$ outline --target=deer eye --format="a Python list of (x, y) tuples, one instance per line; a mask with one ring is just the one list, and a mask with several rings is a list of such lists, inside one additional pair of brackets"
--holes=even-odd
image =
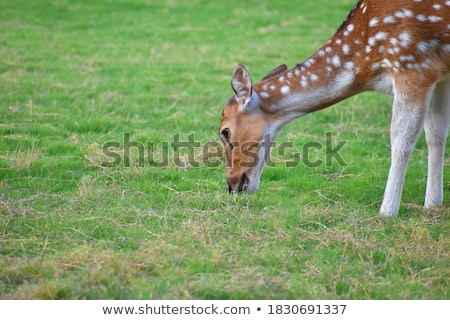
[(226, 139), (229, 139), (230, 135), (230, 130), (227, 128), (226, 128), (221, 131), (221, 135)]

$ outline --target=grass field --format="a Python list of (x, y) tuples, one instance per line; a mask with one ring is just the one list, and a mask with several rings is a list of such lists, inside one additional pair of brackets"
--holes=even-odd
[[(218, 128), (221, 109), (232, 93), (230, 82), (232, 70), (238, 62), (246, 65), (256, 81), (278, 64), (286, 63), (291, 67), (309, 56), (334, 33), (354, 4), (354, 0), (255, 1), (101, 0), (95, 1), (47, 0), (0, 0), (0, 201), (0, 297), (4, 299), (450, 299), (450, 149), (446, 151), (444, 207), (424, 212), (421, 208), (425, 188), (427, 151), (422, 135), (409, 165), (399, 217), (387, 220), (377, 216), (389, 167), (390, 98), (376, 93), (363, 94), (289, 124), (277, 142), (293, 142), (284, 158), (274, 150), (275, 165), (263, 171), (261, 189), (253, 195), (230, 195), (225, 192), (225, 166), (217, 157), (207, 163), (203, 148), (178, 148), (187, 144), (213, 146), (219, 141)], [(302, 155), (302, 146), (311, 142), (325, 145), (328, 131), (334, 145), (345, 142), (339, 153), (345, 163), (325, 164), (325, 148), (315, 150), (312, 160), (323, 160), (319, 166), (309, 166), (301, 161), (295, 166), (286, 165), (294, 152)], [(127, 158), (125, 141), (131, 142)]]

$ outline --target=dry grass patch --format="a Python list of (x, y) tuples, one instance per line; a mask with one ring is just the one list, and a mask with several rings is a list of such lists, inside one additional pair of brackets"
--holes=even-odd
[[(20, 147), (16, 150), (11, 152), (7, 152), (6, 155), (2, 156), (0, 154), (0, 159), (4, 160), (9, 166), (9, 169), (18, 170), (25, 170), (31, 167), (40, 157), (40, 153), (38, 147), (26, 148)], [(29, 138), (21, 136), (22, 139), (27, 139)], [(17, 136), (16, 139), (17, 141)]]

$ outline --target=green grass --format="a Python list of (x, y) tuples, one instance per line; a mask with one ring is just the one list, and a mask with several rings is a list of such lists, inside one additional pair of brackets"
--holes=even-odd
[[(163, 1), (156, 0), (88, 1), (0, 1), (0, 276), (0, 298), (12, 299), (450, 299), (450, 168), (447, 152), (444, 207), (426, 212), (421, 210), (426, 178), (426, 145), (421, 136), (409, 167), (399, 217), (387, 220), (377, 216), (389, 165), (389, 138), (390, 98), (376, 94), (363, 94), (289, 124), (278, 141), (293, 141), (292, 153), (301, 153), (303, 144), (313, 141), (325, 144), (326, 132), (333, 132), (334, 142), (347, 141), (340, 154), (348, 165), (286, 167), (280, 158), (277, 166), (264, 170), (260, 192), (252, 195), (233, 196), (225, 193), (224, 164), (176, 167), (172, 148), (169, 166), (161, 167), (139, 164), (136, 149), (132, 147), (130, 166), (101, 166), (101, 162), (113, 160), (102, 152), (103, 143), (114, 141), (122, 143), (115, 151), (122, 158), (124, 133), (134, 142), (154, 142), (155, 160), (162, 155), (164, 143), (172, 143), (177, 133), (183, 142), (193, 133), (198, 142), (216, 141), (221, 109), (231, 95), (230, 74), (237, 63), (245, 64), (257, 80), (281, 62), (292, 66), (310, 55), (333, 34), (354, 4), (352, 0), (301, 1)], [(313, 155), (323, 160), (324, 149)], [(182, 150), (181, 161), (189, 156)], [(194, 155), (201, 158), (201, 148)]]

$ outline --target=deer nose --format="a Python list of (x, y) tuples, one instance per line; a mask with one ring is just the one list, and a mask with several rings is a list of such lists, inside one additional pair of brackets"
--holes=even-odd
[(238, 186), (239, 182), (239, 178), (237, 177), (230, 177), (226, 179), (227, 181), (227, 189), (229, 193), (234, 193), (232, 192), (237, 191)]
[(227, 179), (227, 189), (228, 193), (232, 193), (236, 190), (237, 182), (235, 183), (234, 184), (233, 179)]
[(229, 193), (233, 193), (231, 192), (236, 191), (239, 193), (243, 191), (246, 191), (249, 181), (249, 180), (246, 173), (244, 173), (239, 177), (227, 178), (228, 190)]

